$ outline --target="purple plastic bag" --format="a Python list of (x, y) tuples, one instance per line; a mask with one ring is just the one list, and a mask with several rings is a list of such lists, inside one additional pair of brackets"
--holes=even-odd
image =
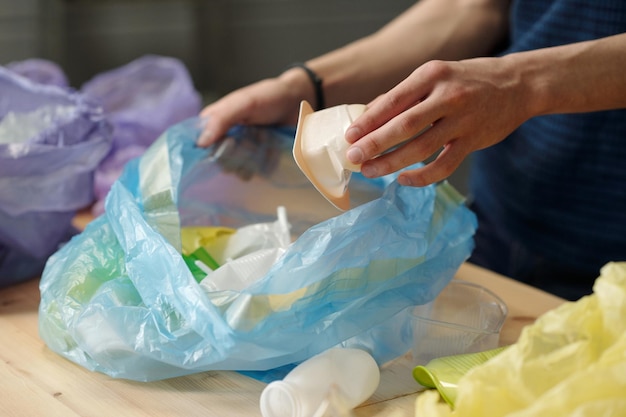
[(80, 91), (101, 103), (108, 119), (113, 126), (113, 149), (97, 170), (95, 180), (95, 192), (98, 200), (92, 209), (95, 214), (102, 214), (104, 199), (112, 184), (119, 176), (125, 164), (131, 159), (140, 155), (170, 126), (198, 114), (201, 107), (201, 99), (194, 87), (188, 71), (182, 62), (175, 58), (149, 55), (133, 61), (126, 65), (98, 75), (83, 85)]
[(74, 232), (71, 222), (77, 210), (87, 206), (93, 201), (93, 173), (111, 147), (110, 127), (105, 119), (101, 108), (79, 93), (55, 86), (35, 83), (24, 77), (0, 66), (0, 286), (11, 284), (40, 274), (49, 255), (55, 252)]
[(70, 87), (66, 76), (62, 68), (52, 61), (36, 58), (35, 58), (25, 60), (12, 62), (6, 65), (6, 68), (37, 83), (56, 86), (65, 88)]

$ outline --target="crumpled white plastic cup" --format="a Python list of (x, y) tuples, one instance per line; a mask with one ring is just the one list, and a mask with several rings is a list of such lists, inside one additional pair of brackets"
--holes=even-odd
[(350, 199), (348, 186), (352, 172), (360, 172), (360, 166), (347, 161), (346, 154), (349, 145), (345, 138), (345, 132), (355, 119), (363, 113), (367, 107), (363, 104), (343, 104), (314, 112), (308, 102), (302, 101), (297, 125), (293, 151), (294, 158), (298, 166), (308, 179), (323, 196), (337, 208), (344, 211), (350, 209)]

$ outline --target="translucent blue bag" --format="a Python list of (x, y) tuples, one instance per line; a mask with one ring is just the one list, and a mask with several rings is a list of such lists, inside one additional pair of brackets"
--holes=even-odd
[[(429, 302), (446, 285), (473, 248), (474, 216), (464, 205), (458, 193), (447, 183), (421, 188), (399, 187), (393, 176), (373, 181), (357, 175), (350, 182), (354, 208), (341, 214), (321, 196), (298, 169), (291, 155), (293, 132), (274, 129), (236, 129), (228, 139), (206, 150), (194, 146), (199, 130), (195, 119), (171, 127), (141, 158), (130, 163), (107, 197), (104, 214), (49, 259), (41, 281), (40, 335), (51, 349), (82, 366), (116, 377), (147, 381), (209, 370), (266, 370), (298, 362), (337, 344), (364, 346), (381, 362), (408, 350), (406, 328), (398, 318), (408, 306)], [(296, 239), (263, 277), (242, 290), (205, 291), (194, 278), (181, 255), (181, 227), (200, 225), (241, 226), (275, 219), (277, 206), (285, 206)]]

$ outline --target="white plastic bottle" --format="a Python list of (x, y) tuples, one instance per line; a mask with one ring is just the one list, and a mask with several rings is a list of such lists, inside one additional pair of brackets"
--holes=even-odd
[(303, 362), (294, 368), (283, 380), (274, 381), (267, 385), (260, 397), (260, 406), (263, 417), (313, 417), (333, 388), (342, 397), (341, 402), (350, 409), (354, 408), (369, 398), (377, 388), (380, 380), (380, 372), (377, 364), (370, 354), (360, 349), (346, 348), (332, 348)]

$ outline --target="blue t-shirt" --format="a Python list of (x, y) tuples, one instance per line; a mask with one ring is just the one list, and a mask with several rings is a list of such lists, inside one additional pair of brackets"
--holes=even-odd
[[(567, 114), (536, 117), (526, 122), (508, 138), (494, 146), (475, 153), (473, 157), (470, 192), (481, 212), (488, 216), (491, 226), (513, 237), (539, 256), (586, 271), (599, 272), (600, 267), (609, 261), (626, 260), (626, 109), (580, 114)], [(505, 53), (529, 50), (593, 39), (626, 32), (626, 0), (513, 0), (511, 12), (510, 45)]]

